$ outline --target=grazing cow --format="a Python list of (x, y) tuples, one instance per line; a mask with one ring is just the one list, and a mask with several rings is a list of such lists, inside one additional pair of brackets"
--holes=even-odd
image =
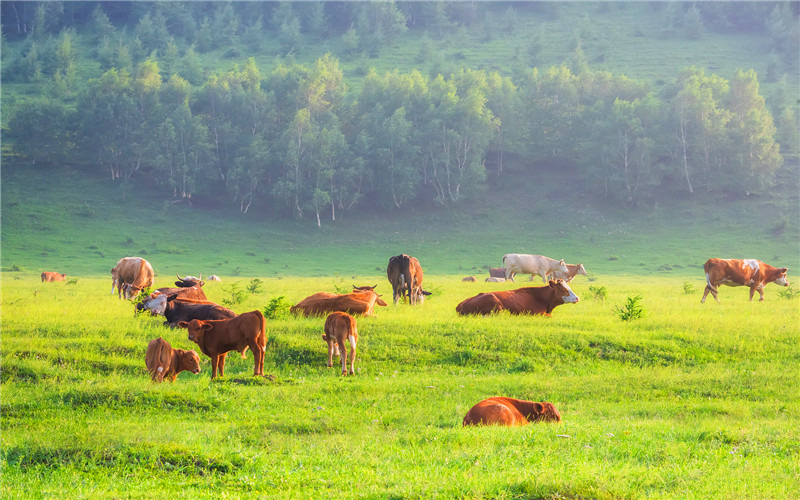
[(462, 282), (477, 282), (477, 278), (474, 276), (469, 276), (461, 279)]
[(501, 277), (489, 277), (485, 279), (485, 282), (495, 282), (493, 283), (501, 282), (505, 282), (506, 280), (505, 278)]
[(111, 270), (112, 278), (112, 294), (116, 285), (118, 291), (118, 295), (124, 294), (126, 299), (134, 298), (140, 293), (142, 289), (153, 286), (154, 274), (152, 266), (148, 261), (139, 257), (124, 257), (118, 261), (116, 266)]
[(167, 341), (160, 337), (149, 342), (146, 353), (145, 361), (147, 369), (150, 374), (153, 381), (160, 382), (166, 379), (173, 383), (177, 375), (182, 371), (189, 371), (196, 374), (200, 373), (200, 359), (197, 353), (193, 350), (173, 349)]
[(505, 268), (501, 267), (502, 268), (490, 268), (489, 271), (490, 277), (493, 277), (504, 278), (505, 281)]
[(456, 311), (461, 315), (474, 314), (486, 315), (492, 313), (506, 310), (513, 314), (539, 314), (550, 316), (554, 308), (565, 303), (577, 303), (580, 299), (570, 288), (568, 284), (562, 280), (548, 282), (548, 286), (522, 288), (513, 290), (482, 293), (464, 300), (456, 307)]
[(258, 309), (240, 315), (232, 319), (216, 320), (202, 320), (194, 319), (188, 322), (184, 321), (179, 322), (179, 327), (188, 329), (188, 339), (198, 344), (201, 351), (212, 359), (212, 379), (216, 378), (218, 370), (220, 377), (224, 377), (224, 365), (227, 352), (232, 351), (243, 352), (248, 346), (254, 354), (254, 376), (264, 375), (264, 360), (267, 341), (266, 331), (266, 322), (262, 314)]
[(526, 425), (531, 422), (545, 421), (556, 422), (562, 421), (560, 414), (553, 404), (548, 402), (536, 402), (504, 397), (492, 397), (477, 403), (468, 411), (463, 420), (462, 426), (492, 425), (517, 426)]
[(555, 271), (551, 273), (548, 277), (548, 279), (554, 279), (552, 280), (562, 279), (569, 283), (573, 280), (576, 275), (586, 275), (588, 274), (582, 264), (572, 265), (574, 264), (567, 264), (568, 273), (564, 273), (560, 271)]
[(41, 272), (41, 282), (48, 282), (65, 281), (66, 275), (61, 273), (53, 272)]
[(328, 367), (333, 367), (333, 355), (340, 356), (342, 365), (342, 376), (348, 375), (347, 364), (348, 354), (346, 348), (345, 340), (347, 340), (351, 346), (350, 355), (350, 367), (349, 374), (354, 375), (354, 363), (356, 355), (356, 348), (358, 337), (356, 321), (352, 316), (346, 313), (337, 311), (329, 314), (325, 321), (324, 332), (322, 339), (326, 341), (328, 346)]
[(568, 272), (564, 259), (557, 260), (541, 255), (517, 254), (507, 254), (502, 257), (505, 271), (504, 277), (508, 280), (514, 281), (514, 275), (518, 273), (523, 274), (531, 274), (531, 282), (536, 274), (540, 275), (545, 283), (548, 281), (547, 276), (555, 271)]
[(393, 290), (393, 296), (394, 304), (397, 305), (398, 301), (401, 297), (408, 297), (409, 303), (413, 305), (424, 303), (424, 294), (422, 288), (423, 272), (419, 262), (416, 258), (404, 254), (390, 257), (387, 269), (387, 276)]
[(209, 281), (221, 281), (221, 279), (216, 275), (210, 275), (208, 278)]
[(160, 294), (148, 300), (137, 304), (136, 309), (140, 311), (145, 309), (156, 315), (163, 315), (166, 320), (164, 324), (174, 328), (182, 321), (188, 322), (194, 319), (209, 320), (215, 320), (228, 319), (236, 317), (236, 313), (229, 309), (209, 301), (187, 300), (180, 298), (175, 294), (169, 295)]
[(718, 288), (720, 284), (728, 286), (746, 286), (750, 287), (749, 301), (753, 301), (754, 293), (758, 290), (760, 297), (760, 301), (764, 301), (764, 295), (763, 290), (766, 284), (773, 283), (783, 286), (789, 286), (787, 275), (788, 268), (776, 268), (755, 259), (727, 259), (711, 258), (704, 265), (707, 282), (701, 302), (704, 303), (709, 292), (719, 303)]
[(326, 314), (337, 311), (346, 312), (352, 314), (361, 314), (367, 316), (374, 315), (374, 305), (385, 306), (387, 305), (374, 290), (360, 291), (354, 291), (347, 294), (334, 294), (326, 292), (320, 292), (305, 298), (290, 309), (292, 313), (302, 312), (305, 316)]
[(188, 276), (181, 278), (176, 272), (176, 276), (179, 280), (175, 282), (175, 286), (181, 288), (197, 287), (201, 287), (206, 283), (202, 279), (202, 274), (200, 277)]

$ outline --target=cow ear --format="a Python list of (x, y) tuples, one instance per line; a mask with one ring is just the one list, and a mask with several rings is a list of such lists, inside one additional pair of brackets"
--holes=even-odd
[(534, 406), (534, 409), (537, 414), (542, 414), (544, 411), (544, 407), (541, 403), (537, 402), (535, 402), (533, 406)]
[(188, 322), (184, 321), (181, 321), (177, 323), (180, 328), (188, 328), (189, 324)]
[(783, 274), (786, 274), (788, 272), (788, 268), (782, 268), (778, 270)]
[(548, 283), (549, 287), (554, 288), (556, 284), (556, 281), (550, 279)]
[(202, 330), (209, 330), (213, 328), (213, 325), (204, 322), (200, 325)]

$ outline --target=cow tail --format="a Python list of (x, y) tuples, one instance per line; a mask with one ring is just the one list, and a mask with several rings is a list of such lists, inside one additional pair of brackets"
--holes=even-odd
[(406, 284), (405, 277), (403, 273), (401, 273), (399, 279), (400, 277), (400, 289), (401, 291), (400, 296), (403, 297), (406, 295)]

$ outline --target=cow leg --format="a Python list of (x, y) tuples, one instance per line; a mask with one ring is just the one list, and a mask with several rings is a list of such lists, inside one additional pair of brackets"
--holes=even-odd
[(342, 366), (342, 375), (345, 376), (347, 375), (347, 351), (345, 345), (343, 337), (341, 340), (337, 340), (338, 347), (339, 349)]
[(327, 343), (328, 349), (328, 360), (327, 365), (329, 368), (332, 367), (334, 351), (334, 343), (330, 340), (329, 340), (324, 336), (323, 336), (325, 339)]
[(351, 347), (350, 356), (351, 354), (350, 361), (350, 373), (355, 376), (354, 364), (356, 356), (357, 350), (356, 345), (356, 341), (355, 337), (351, 335), (348, 338)]
[(263, 375), (263, 363), (265, 351), (264, 347), (260, 345), (257, 341), (254, 341), (250, 344), (250, 348), (254, 355), (254, 376)]

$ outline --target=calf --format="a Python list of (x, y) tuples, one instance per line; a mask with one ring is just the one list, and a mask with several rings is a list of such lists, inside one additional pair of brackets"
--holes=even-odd
[(588, 274), (582, 264), (572, 265), (574, 264), (566, 264), (567, 272), (565, 273), (561, 271), (554, 271), (549, 274), (548, 278), (553, 280), (562, 279), (568, 283), (572, 281), (576, 275), (586, 275)]
[(464, 417), (462, 426), (492, 425), (515, 426), (526, 425), (531, 422), (543, 421), (558, 422), (562, 420), (560, 414), (553, 404), (546, 402), (536, 402), (504, 397), (493, 397), (482, 401), (473, 406)]
[(167, 341), (160, 337), (149, 342), (146, 353), (145, 361), (147, 369), (150, 374), (153, 381), (157, 382), (161, 382), (166, 379), (173, 383), (180, 371), (189, 371), (195, 374), (200, 373), (200, 358), (194, 350), (173, 349)]
[(250, 348), (254, 355), (254, 376), (264, 375), (263, 367), (267, 341), (266, 332), (266, 322), (262, 314), (258, 309), (240, 315), (232, 319), (218, 320), (200, 320), (194, 319), (189, 322), (183, 321), (178, 323), (179, 327), (188, 329), (188, 339), (196, 343), (202, 352), (211, 358), (212, 364), (212, 379), (216, 378), (218, 369), (220, 377), (224, 377), (224, 366), (226, 353), (233, 350), (243, 352), (246, 347)]
[(328, 346), (328, 367), (332, 367), (334, 354), (340, 356), (342, 365), (342, 376), (348, 375), (347, 366), (347, 362), (348, 354), (346, 348), (345, 340), (347, 340), (351, 346), (350, 355), (350, 367), (349, 374), (354, 375), (354, 363), (356, 355), (356, 348), (358, 337), (356, 321), (352, 316), (346, 313), (337, 311), (328, 315), (324, 327), (324, 333), (321, 338), (326, 341)]
[(65, 281), (66, 275), (61, 273), (53, 272), (41, 272), (41, 282), (48, 282)]

